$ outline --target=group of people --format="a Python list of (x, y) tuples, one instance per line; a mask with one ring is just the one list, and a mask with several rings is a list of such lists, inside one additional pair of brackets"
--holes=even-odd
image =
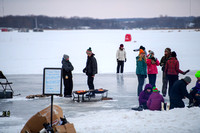
[[(197, 78), (197, 82), (195, 87), (191, 89), (190, 95), (187, 91), (186, 86), (191, 82), (191, 78), (187, 76), (179, 81), (178, 78), (178, 74), (180, 73), (184, 75), (190, 71), (183, 71), (179, 69), (179, 62), (175, 51), (171, 52), (171, 48), (166, 48), (164, 52), (164, 56), (161, 58), (160, 62), (155, 56), (154, 52), (151, 50), (147, 51), (150, 53), (147, 53), (144, 46), (140, 46), (140, 48), (132, 51), (139, 51), (139, 55), (136, 58), (136, 73), (138, 81), (137, 94), (139, 97), (139, 106), (145, 109), (156, 110), (161, 110), (161, 102), (165, 103), (164, 102), (164, 98), (167, 93), (167, 84), (169, 83), (168, 93), (170, 100), (170, 108), (185, 107), (184, 102), (181, 100), (186, 97), (189, 99), (190, 106), (200, 106), (200, 70), (195, 75)], [(64, 97), (72, 97), (73, 82), (72, 77), (72, 72), (74, 68), (70, 61), (68, 55), (64, 55), (62, 62), (62, 72), (64, 83)], [(90, 90), (94, 90), (94, 78), (97, 73), (97, 62), (91, 47), (86, 50), (87, 57), (86, 66), (83, 71), (88, 76), (87, 83)], [(124, 67), (124, 63), (127, 59), (126, 56), (126, 52), (122, 43), (116, 53), (117, 65), (117, 73), (123, 73)], [(159, 64), (162, 68), (163, 77), (162, 82), (162, 96), (156, 87), (156, 80), (158, 72), (157, 67)], [(148, 85), (147, 83), (143, 91), (144, 82), (148, 75), (149, 83)], [(90, 93), (91, 97), (95, 96), (95, 93)]]
[[(64, 97), (72, 98), (73, 83), (72, 76), (72, 72), (74, 68), (70, 61), (69, 60), (69, 56), (64, 54), (63, 56), (62, 63), (62, 72), (64, 84)], [(91, 47), (89, 47), (86, 52), (87, 56), (86, 66), (83, 70), (84, 74), (85, 72), (88, 78), (87, 81), (88, 86), (90, 90), (94, 90), (94, 78), (98, 71), (97, 66), (97, 62), (95, 56), (94, 58), (95, 54), (92, 51)], [(90, 93), (91, 97), (94, 97), (95, 95), (94, 93)]]
[[(164, 98), (167, 94), (167, 84), (169, 83), (168, 95), (170, 99), (171, 109), (177, 107), (185, 107), (184, 102), (181, 100), (186, 97), (189, 99), (190, 106), (195, 105), (195, 106), (199, 106), (199, 101), (200, 97), (199, 93), (200, 89), (200, 83), (198, 78), (196, 85), (193, 89), (192, 88), (191, 94), (188, 94), (186, 87), (191, 81), (191, 78), (187, 76), (179, 81), (178, 78), (179, 73), (183, 74), (183, 75), (187, 74), (190, 70), (183, 71), (179, 69), (179, 60), (178, 62), (176, 51), (172, 51), (172, 53), (170, 48), (166, 48), (164, 52), (164, 56), (161, 59), (159, 63), (159, 61), (155, 56), (154, 52), (151, 50), (148, 51), (149, 53), (146, 52), (145, 47), (141, 46), (140, 47), (139, 49), (132, 50), (135, 51), (139, 51), (139, 55), (136, 58), (136, 73), (138, 81), (137, 94), (139, 97), (139, 104), (140, 104), (139, 108), (149, 109), (154, 110), (160, 110), (161, 108), (161, 102), (165, 103), (164, 102)], [(122, 43), (116, 53), (117, 63), (117, 73), (121, 72), (123, 74), (124, 62), (126, 62), (126, 52)], [(160, 95), (158, 90), (156, 87), (156, 80), (158, 72), (157, 67), (160, 65), (162, 69), (162, 95)], [(147, 83), (143, 91), (144, 80), (148, 77), (149, 81), (149, 85)], [(150, 98), (150, 94), (154, 94), (151, 96)]]

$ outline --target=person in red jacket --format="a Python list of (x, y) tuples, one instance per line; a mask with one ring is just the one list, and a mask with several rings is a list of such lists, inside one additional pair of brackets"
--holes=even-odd
[(180, 73), (184, 75), (190, 71), (188, 70), (184, 72), (183, 71), (179, 69), (179, 62), (177, 58), (176, 58), (177, 56), (175, 51), (174, 50), (171, 54), (171, 56), (169, 60), (167, 62), (165, 68), (165, 72), (167, 75), (169, 82), (169, 89), (168, 94), (170, 97), (170, 92), (172, 87), (176, 80), (177, 81), (178, 79), (178, 74)]
[(147, 72), (149, 80), (149, 84), (151, 84), (154, 88), (156, 85), (156, 78), (158, 73), (157, 66), (159, 66), (159, 62), (157, 58), (154, 57), (154, 52), (152, 51), (150, 51), (147, 61)]
[(164, 99), (162, 95), (158, 93), (160, 92), (158, 90), (155, 86), (153, 89), (153, 92), (150, 96), (147, 102), (147, 106), (149, 110), (161, 110), (161, 103), (163, 102), (164, 104)]

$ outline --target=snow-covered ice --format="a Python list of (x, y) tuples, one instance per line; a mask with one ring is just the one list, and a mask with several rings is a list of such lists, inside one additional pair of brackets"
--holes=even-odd
[[(196, 71), (200, 68), (198, 60), (199, 51), (200, 33), (192, 30), (183, 30), (179, 32), (175, 30), (171, 32), (167, 30), (143, 30), (77, 30), (73, 31), (45, 31), (42, 33), (33, 33), (35, 32), (25, 33), (12, 32), (4, 33), (0, 32), (0, 70), (2, 70), (9, 80), (13, 82), (12, 86), (16, 94), (20, 93), (20, 96), (16, 96), (12, 99), (0, 99), (0, 111), (7, 110), (11, 110), (11, 117), (7, 118), (0, 118), (0, 133), (16, 133), (20, 132), (27, 120), (36, 113), (41, 110), (50, 105), (50, 97), (45, 98), (27, 99), (25, 97), (31, 94), (42, 94), (42, 73), (44, 67), (61, 67), (61, 60), (64, 53), (70, 55), (71, 61), (75, 68), (73, 76), (74, 86), (74, 90), (87, 89), (87, 77), (82, 72), (86, 62), (86, 56), (85, 51), (90, 45), (97, 57), (99, 72), (95, 77), (95, 88), (104, 88), (109, 90), (108, 96), (114, 99), (107, 101), (75, 102), (69, 99), (54, 96), (54, 103), (62, 107), (64, 114), (69, 121), (74, 123), (77, 133), (141, 133), (153, 133), (157, 132), (170, 133), (178, 132), (185, 133), (198, 133), (200, 130), (199, 123), (200, 117), (199, 108), (191, 108), (175, 109), (168, 111), (152, 111), (146, 110), (141, 112), (133, 111), (130, 109), (138, 105), (138, 99), (136, 95), (137, 85), (137, 78), (135, 74), (135, 58), (138, 53), (131, 51), (143, 44), (148, 51), (150, 49), (154, 51), (157, 58), (160, 59), (163, 55), (165, 47), (169, 47), (176, 51), (180, 62), (180, 68), (184, 70), (189, 69), (193, 70), (187, 74), (192, 77), (192, 83), (188, 85), (188, 90), (195, 85), (196, 79), (194, 75)], [(124, 43), (127, 54), (127, 61), (125, 64), (125, 73), (122, 75), (116, 75), (116, 62), (115, 55), (120, 43)], [(132, 35), (133, 42), (124, 42), (125, 36), (128, 32)], [(161, 73), (160, 70), (157, 79), (157, 87), (161, 91)], [(184, 99), (185, 104), (188, 105), (188, 100)], [(169, 102), (168, 96), (164, 101)], [(184, 77), (182, 74), (180, 78)]]

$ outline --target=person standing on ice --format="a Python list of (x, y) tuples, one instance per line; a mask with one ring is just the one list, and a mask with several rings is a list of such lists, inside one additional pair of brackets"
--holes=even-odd
[(64, 97), (72, 97), (73, 83), (72, 76), (72, 72), (74, 69), (74, 68), (70, 61), (69, 60), (69, 56), (65, 54), (63, 55), (62, 64), (62, 72), (64, 84)]
[[(90, 46), (89, 49), (87, 49), (86, 53), (88, 57), (87, 58), (86, 66), (83, 70), (84, 74), (85, 72), (88, 77), (87, 82), (89, 89), (90, 90), (94, 90), (95, 86), (94, 88), (94, 83), (93, 83), (95, 75), (96, 73), (97, 75), (97, 62), (95, 56), (94, 58), (95, 53), (94, 55)], [(93, 92), (91, 96), (95, 96), (95, 95)]]
[(154, 52), (152, 51), (150, 51), (147, 61), (147, 71), (149, 80), (149, 84), (151, 84), (154, 88), (156, 85), (156, 77), (158, 73), (157, 66), (159, 66), (159, 62), (157, 58), (154, 57)]
[(116, 53), (117, 65), (117, 73), (121, 72), (122, 74), (124, 70), (124, 62), (126, 62), (126, 52), (124, 48), (124, 45), (122, 44), (120, 44), (120, 46)]
[(168, 60), (171, 56), (171, 49), (170, 48), (166, 48), (165, 51), (165, 55), (161, 58), (160, 65), (162, 68), (163, 73), (162, 76), (162, 91), (163, 97), (165, 97), (167, 92), (167, 87), (168, 81), (167, 74), (165, 72), (165, 66)]
[(138, 88), (137, 93), (138, 97), (139, 95), (142, 90), (144, 83), (144, 81), (147, 76), (147, 69), (146, 58), (145, 53), (141, 48), (139, 54), (136, 58), (136, 73), (138, 80)]
[(171, 93), (170, 92), (172, 87), (176, 80), (177, 81), (178, 79), (178, 74), (180, 73), (184, 75), (190, 71), (188, 70), (184, 72), (179, 69), (179, 62), (177, 58), (176, 52), (174, 50), (171, 54), (171, 56), (167, 62), (165, 66), (165, 72), (167, 75), (169, 82), (169, 86), (168, 95), (170, 96)]
[(186, 98), (187, 97), (191, 102), (192, 98), (191, 95), (188, 94), (186, 86), (191, 82), (191, 78), (188, 76), (186, 76), (186, 77), (180, 80), (177, 80), (174, 84), (171, 90), (170, 95), (170, 109), (177, 108), (184, 108), (185, 106), (185, 105), (182, 99)]

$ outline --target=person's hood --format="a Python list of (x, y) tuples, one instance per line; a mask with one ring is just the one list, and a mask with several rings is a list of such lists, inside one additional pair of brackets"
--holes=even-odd
[(148, 88), (151, 89), (151, 93), (152, 91), (152, 85), (150, 84), (146, 84), (144, 90), (145, 92)]

